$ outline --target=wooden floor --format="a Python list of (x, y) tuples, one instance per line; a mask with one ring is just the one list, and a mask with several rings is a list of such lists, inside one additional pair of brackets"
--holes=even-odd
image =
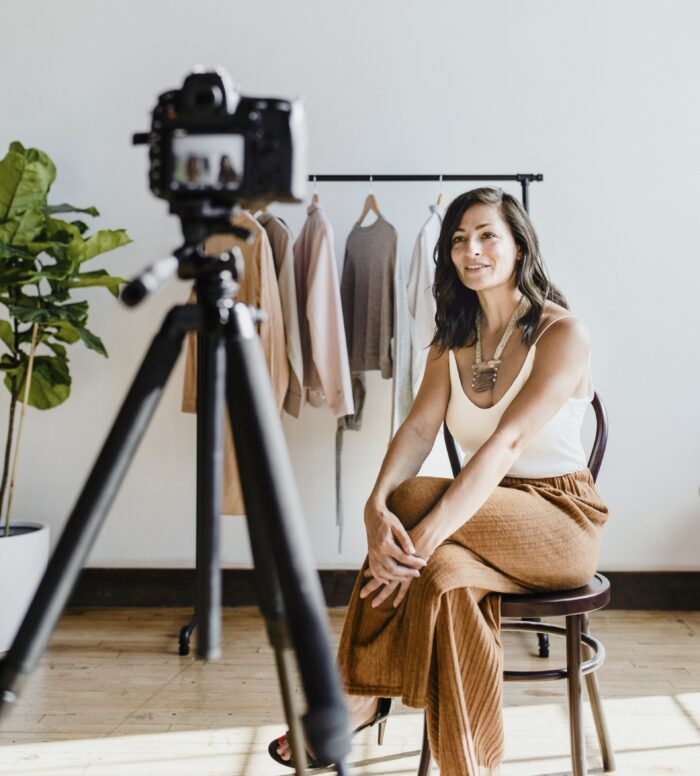
[[(279, 775), (292, 773), (267, 758), (267, 742), (285, 731), (272, 655), (257, 609), (225, 610), (222, 660), (208, 664), (177, 656), (177, 632), (190, 613), (173, 609), (116, 609), (72, 610), (63, 617), (39, 669), (31, 677), (16, 707), (0, 726), (0, 774), (16, 776), (187, 776)], [(657, 612), (601, 611), (591, 617), (592, 631), (605, 643), (609, 657), (598, 675), (620, 775), (637, 776), (672, 774), (700, 776), (700, 612)], [(565, 685), (562, 681), (506, 685), (504, 703), (506, 754), (501, 776), (558, 775), (570, 773)], [(389, 721), (384, 746), (377, 748), (373, 730), (355, 738), (351, 760), (353, 774), (415, 774), (422, 726), (421, 712), (401, 706)], [(533, 656), (536, 644), (533, 635), (505, 633), (506, 667), (542, 666), (543, 661)], [(603, 772), (590, 710), (586, 702), (586, 741), (590, 774)], [(553, 638), (551, 664), (563, 665), (563, 639)], [(344, 610), (330, 610), (333, 635), (338, 638)]]

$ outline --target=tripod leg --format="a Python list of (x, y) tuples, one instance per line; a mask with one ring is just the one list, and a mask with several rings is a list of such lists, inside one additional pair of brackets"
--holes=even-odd
[(185, 331), (198, 326), (199, 314), (195, 306), (175, 307), (167, 316), (160, 331), (153, 340), (71, 514), (28, 611), (9, 651), (0, 664), (0, 712), (16, 698), (20, 679), (36, 667), (78, 576), (151, 418), (180, 351)]
[(197, 644), (197, 657), (213, 660), (220, 657), (221, 611), (220, 530), (223, 473), (223, 456), (224, 402), (226, 371), (226, 353), (225, 342), (220, 332), (201, 333), (198, 338), (197, 353), (197, 569), (196, 596)]
[(300, 669), (308, 707), (304, 720), (308, 740), (317, 760), (337, 763), (342, 770), (344, 759), (350, 750), (349, 722), (338, 676), (332, 656), (323, 596), (309, 546), (308, 537), (278, 412), (272, 393), (261, 346), (255, 332), (250, 312), (246, 305), (237, 303), (229, 320), (227, 399), (255, 563), (261, 610), (266, 618), (285, 617)]

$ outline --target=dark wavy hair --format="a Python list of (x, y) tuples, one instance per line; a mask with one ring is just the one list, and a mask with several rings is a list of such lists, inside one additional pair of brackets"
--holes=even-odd
[(500, 189), (482, 187), (465, 192), (453, 200), (446, 211), (434, 255), (436, 267), (433, 292), (436, 302), (436, 331), (431, 344), (438, 344), (440, 352), (457, 347), (469, 347), (476, 343), (476, 314), (480, 307), (476, 291), (465, 287), (458, 275), (451, 258), (452, 238), (465, 212), (474, 205), (483, 204), (497, 207), (501, 217), (508, 225), (523, 258), (515, 263), (515, 275), (517, 287), (530, 301), (531, 307), (517, 324), (523, 329), (522, 340), (528, 347), (540, 321), (545, 299), (570, 309), (562, 292), (550, 281), (539, 251), (539, 242), (528, 213), (516, 198)]

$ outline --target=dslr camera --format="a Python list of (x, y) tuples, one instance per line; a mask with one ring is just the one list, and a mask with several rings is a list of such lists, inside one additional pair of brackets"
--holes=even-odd
[(270, 201), (299, 202), (305, 195), (307, 175), (306, 164), (306, 130), (302, 101), (244, 96), (236, 89), (223, 69), (207, 70), (198, 66), (186, 77), (181, 88), (162, 93), (152, 113), (151, 132), (133, 135), (133, 144), (148, 144), (150, 160), (149, 183), (153, 194), (169, 202), (170, 212), (188, 219), (219, 219), (231, 213), (237, 205), (252, 210)]

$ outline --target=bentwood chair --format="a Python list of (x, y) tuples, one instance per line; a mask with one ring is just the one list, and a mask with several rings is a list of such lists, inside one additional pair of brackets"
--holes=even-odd
[[(503, 594), (501, 598), (502, 631), (527, 631), (537, 633), (540, 640), (539, 657), (549, 657), (547, 635), (566, 636), (566, 667), (524, 671), (503, 671), (504, 681), (567, 680), (571, 756), (573, 776), (587, 776), (583, 722), (582, 678), (585, 677), (605, 772), (615, 771), (614, 755), (605, 719), (595, 672), (604, 662), (605, 652), (603, 644), (589, 633), (588, 614), (607, 605), (610, 599), (610, 583), (602, 574), (597, 573), (585, 586), (571, 590), (526, 594)], [(596, 418), (596, 433), (588, 465), (594, 480), (596, 481), (606, 447), (608, 427), (606, 411), (598, 395), (594, 394), (592, 404)], [(445, 424), (443, 430), (449, 459), (454, 477), (461, 471), (461, 460), (453, 438)], [(428, 776), (432, 760), (427, 735), (427, 727), (424, 720), (424, 734), (418, 776)], [(540, 622), (541, 617), (565, 617), (565, 626)], [(582, 648), (584, 643), (589, 650), (589, 659), (582, 661)]]

